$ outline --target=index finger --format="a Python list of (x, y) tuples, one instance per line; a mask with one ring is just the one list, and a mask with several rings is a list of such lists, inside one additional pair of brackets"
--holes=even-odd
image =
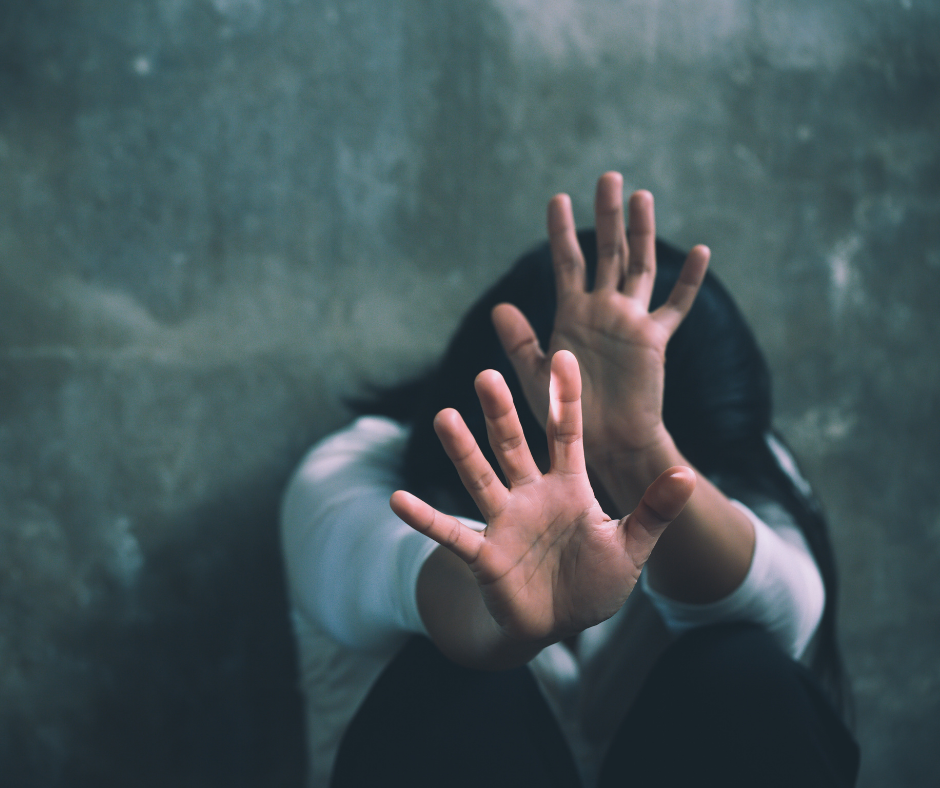
[(559, 302), (565, 294), (572, 292), (583, 292), (585, 288), (585, 261), (577, 237), (570, 197), (566, 194), (557, 194), (548, 204), (548, 231), (556, 283), (557, 295)]

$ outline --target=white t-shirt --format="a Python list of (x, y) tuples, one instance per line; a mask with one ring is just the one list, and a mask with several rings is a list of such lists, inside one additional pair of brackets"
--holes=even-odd
[[(299, 647), (302, 688), (305, 694), (310, 786), (327, 786), (341, 736), (378, 676), (412, 634), (427, 634), (417, 608), (416, 588), (419, 571), (437, 544), (399, 520), (387, 504), (391, 493), (402, 486), (400, 465), (409, 430), (398, 423), (382, 417), (361, 417), (348, 427), (325, 438), (306, 455), (286, 491), (282, 511), (282, 536), (293, 621)], [(572, 749), (585, 786), (593, 785), (606, 747), (652, 665), (675, 635), (691, 628), (719, 622), (744, 621), (762, 624), (791, 656), (800, 657), (815, 631), (825, 602), (822, 580), (802, 534), (779, 504), (751, 502), (753, 510), (735, 501), (755, 525), (755, 548), (750, 570), (740, 586), (726, 598), (706, 605), (677, 603), (652, 590), (644, 577), (617, 615), (580, 634), (576, 654), (560, 643), (546, 648), (528, 664)], [(482, 531), (485, 524), (461, 518), (468, 525)]]

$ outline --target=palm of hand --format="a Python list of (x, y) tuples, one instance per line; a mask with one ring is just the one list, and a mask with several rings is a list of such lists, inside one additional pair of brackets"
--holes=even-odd
[[(584, 436), (586, 452), (589, 457), (597, 456), (611, 436), (616, 436), (619, 446), (631, 449), (643, 448), (656, 438), (662, 419), (665, 351), (669, 332), (651, 316), (642, 301), (616, 291), (602, 290), (589, 293), (570, 293), (560, 299), (555, 328), (549, 344), (549, 356), (560, 349), (567, 349), (576, 356), (582, 369)], [(546, 371), (541, 371), (543, 391)]]
[(552, 360), (547, 433), (552, 470), (542, 475), (527, 447), (509, 389), (498, 372), (481, 372), (476, 383), (492, 447), (510, 486), (505, 487), (491, 468), (459, 414), (451, 409), (440, 412), (434, 424), (447, 452), (488, 524), (480, 534), (402, 490), (391, 498), (392, 509), (407, 523), (430, 537), (465, 561), (475, 576), (490, 616), (505, 636), (519, 642), (554, 642), (604, 620), (617, 611), (634, 587), (639, 574), (660, 534), (685, 504), (694, 486), (694, 474), (688, 469), (670, 469), (652, 484), (635, 512), (618, 522), (610, 519), (597, 503), (587, 476), (583, 450), (580, 400), (581, 384), (577, 361), (571, 353), (561, 350)]
[(492, 313), (499, 337), (519, 377), (529, 403), (536, 415), (546, 413), (550, 356), (559, 349), (569, 349), (579, 361), (584, 382), (584, 438), (588, 458), (594, 463), (601, 452), (641, 450), (662, 437), (662, 410), (665, 352), (668, 341), (691, 307), (707, 268), (709, 250), (700, 246), (692, 250), (667, 301), (653, 313), (648, 310), (656, 275), (655, 224), (652, 197), (648, 192), (636, 192), (630, 199), (630, 244), (625, 233), (621, 176), (609, 172), (598, 181), (596, 201), (598, 257), (594, 291), (586, 291), (586, 264), (578, 242), (569, 197), (559, 194), (550, 203), (548, 220), (558, 302), (553, 332), (546, 355), (540, 348), (534, 331), (517, 307), (502, 303)]
[(619, 526), (601, 510), (585, 474), (552, 472), (510, 490), (505, 506), (487, 522), (486, 539), (476, 559), (470, 564), (491, 615), (502, 630), (515, 639), (532, 640), (573, 634), (610, 617), (623, 604), (639, 577), (640, 568), (627, 551)]

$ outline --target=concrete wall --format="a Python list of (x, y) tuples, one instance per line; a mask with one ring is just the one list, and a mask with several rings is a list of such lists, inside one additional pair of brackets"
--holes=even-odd
[(662, 235), (684, 245), (702, 241), (753, 324), (775, 370), (778, 419), (828, 506), (843, 577), (843, 638), (857, 694), (864, 786), (932, 786), (940, 769), (940, 529), (937, 299), (940, 295), (939, 6), (922, 0), (594, 0), (488, 0), (467, 3), (252, 0), (7, 0), (0, 10), (0, 784), (13, 786), (142, 785), (296, 785), (303, 768), (300, 717), (275, 533), (278, 492), (305, 446), (348, 418), (340, 401), (364, 380), (391, 382), (435, 356), (459, 314), (516, 254), (543, 236), (543, 205), (556, 190), (571, 191), (580, 221), (589, 223), (594, 178), (605, 169), (622, 169), (628, 186), (654, 190)]

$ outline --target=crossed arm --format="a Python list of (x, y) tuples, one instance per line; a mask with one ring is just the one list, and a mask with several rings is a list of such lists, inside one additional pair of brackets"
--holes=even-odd
[[(649, 304), (655, 277), (655, 226), (651, 194), (639, 191), (630, 198), (630, 243), (625, 232), (621, 176), (610, 172), (599, 179), (596, 200), (598, 266), (594, 290), (585, 290), (585, 268), (567, 195), (558, 195), (549, 203), (548, 222), (558, 298), (554, 333), (543, 351), (525, 317), (513, 305), (499, 305), (492, 314), (496, 329), (523, 385), (529, 407), (545, 419), (551, 470), (540, 473), (526, 444), (508, 388), (497, 372), (481, 372), (476, 384), (492, 448), (510, 486), (505, 488), (487, 463), (462, 419), (452, 409), (439, 413), (434, 428), (488, 524), (482, 535), (401, 490), (390, 500), (395, 514), (442, 545), (425, 563), (418, 580), (418, 606), (429, 635), (447, 656), (467, 666), (498, 669), (523, 664), (547, 645), (573, 635), (613, 615), (626, 600), (647, 561), (652, 587), (677, 601), (707, 603), (733, 592), (748, 572), (754, 545), (753, 525), (722, 493), (688, 467), (661, 421), (665, 346), (691, 306), (706, 272), (709, 252), (704, 246), (693, 249), (666, 304), (650, 314)], [(618, 510), (633, 512), (619, 521), (607, 516), (597, 501), (587, 474), (588, 463)]]

